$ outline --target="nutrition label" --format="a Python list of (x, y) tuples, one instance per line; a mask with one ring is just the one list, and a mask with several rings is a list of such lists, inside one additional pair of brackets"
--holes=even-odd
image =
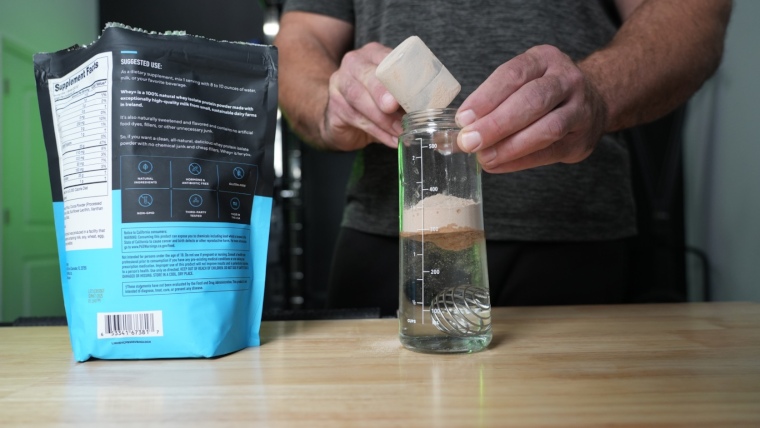
[(111, 145), (112, 53), (105, 52), (95, 56), (64, 77), (49, 80), (49, 89), (56, 140), (58, 144), (59, 163), (66, 220), (66, 250), (112, 247), (111, 205)]
[(62, 138), (61, 164), (62, 170), (64, 199), (107, 194), (106, 184), (108, 173), (108, 148), (106, 139), (108, 110), (108, 97), (107, 82), (101, 80), (84, 89), (55, 111), (59, 119), (59, 132)]
[(95, 196), (106, 196), (109, 190), (108, 185), (110, 174), (108, 166), (110, 152), (108, 143), (111, 93), (108, 76), (109, 63), (108, 58), (95, 58), (89, 69), (85, 68), (67, 80), (56, 84), (60, 89), (55, 97), (53, 113), (56, 119), (56, 132), (58, 137), (63, 195), (64, 200), (83, 198)]

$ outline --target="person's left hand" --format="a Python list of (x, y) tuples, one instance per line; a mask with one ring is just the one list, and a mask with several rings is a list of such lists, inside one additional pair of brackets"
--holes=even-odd
[(556, 163), (577, 163), (588, 157), (605, 130), (607, 118), (607, 109), (601, 96), (579, 68), (569, 57), (553, 46), (544, 45), (532, 48), (498, 67), (461, 105), (456, 116), (457, 123), (463, 127), (456, 142), (464, 152), (476, 152), (483, 169), (491, 173), (506, 173)]

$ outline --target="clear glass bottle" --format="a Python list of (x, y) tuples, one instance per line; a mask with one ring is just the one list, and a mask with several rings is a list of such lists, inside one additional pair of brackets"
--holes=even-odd
[(399, 331), (400, 342), (407, 348), (415, 351), (437, 353), (475, 352), (487, 347), (492, 339), (489, 288), (482, 208), (481, 185), (481, 169), (474, 154), (459, 151), (456, 141), (459, 129), (454, 120), (455, 109), (429, 109), (406, 114), (403, 119), (403, 133), (399, 139), (400, 250)]

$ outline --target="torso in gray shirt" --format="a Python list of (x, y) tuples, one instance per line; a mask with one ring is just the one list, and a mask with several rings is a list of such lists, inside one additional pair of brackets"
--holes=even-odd
[[(416, 0), (287, 0), (285, 10), (300, 10), (323, 14), (354, 23), (356, 48), (374, 40), (392, 48), (411, 35), (418, 35), (462, 85), (462, 90), (451, 106), (456, 107), (501, 64), (535, 45), (546, 44), (556, 46), (575, 60), (581, 59), (610, 41), (617, 29), (599, 1), (589, 0), (474, 0), (462, 1)], [(628, 152), (623, 140), (616, 135), (606, 135), (589, 158), (577, 164), (556, 164), (508, 174), (483, 174), (483, 200), (485, 228), (487, 239), (537, 241), (584, 241), (622, 238), (635, 235), (635, 208), (631, 189)], [(389, 236), (398, 235), (398, 172), (396, 151), (380, 144), (371, 144), (357, 154), (347, 191), (347, 202), (342, 225), (362, 231)]]

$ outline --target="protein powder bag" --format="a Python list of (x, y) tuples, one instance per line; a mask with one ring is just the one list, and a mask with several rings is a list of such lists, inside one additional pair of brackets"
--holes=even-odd
[(65, 307), (74, 355), (79, 362), (90, 358), (119, 359), (211, 357), (258, 345), (274, 180), (273, 155), (277, 100), (277, 52), (274, 47), (212, 40), (180, 33), (155, 34), (110, 23), (97, 41), (88, 46), (34, 56), (39, 102), (48, 159)]

